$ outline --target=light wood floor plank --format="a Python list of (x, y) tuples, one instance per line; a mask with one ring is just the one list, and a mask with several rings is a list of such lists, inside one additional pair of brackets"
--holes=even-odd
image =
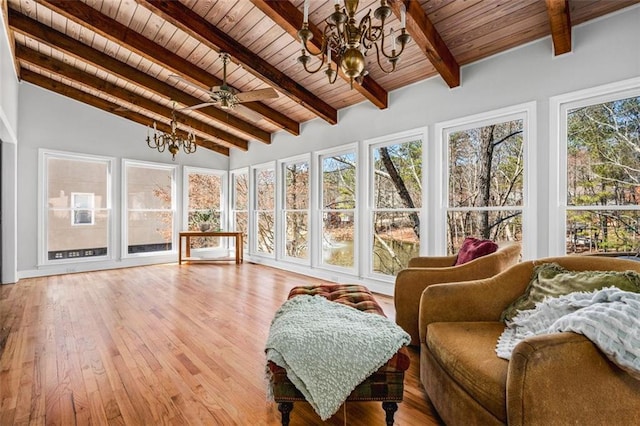
[[(273, 315), (286, 298), (290, 289), (297, 285), (320, 284), (319, 280), (259, 265), (247, 263), (242, 265), (226, 264), (164, 265), (26, 279), (15, 285), (0, 286), (0, 425), (80, 424), (107, 425), (280, 425), (280, 415), (275, 404), (267, 400), (264, 347)], [(353, 403), (343, 406), (334, 417), (323, 423), (307, 403), (296, 403), (291, 416), (291, 425), (385, 425), (381, 403)], [(412, 364), (405, 379), (405, 399), (395, 416), (397, 425), (439, 425), (438, 420), (419, 383), (418, 352), (411, 350)], [(389, 318), (394, 318), (393, 301), (389, 296), (376, 295)]]

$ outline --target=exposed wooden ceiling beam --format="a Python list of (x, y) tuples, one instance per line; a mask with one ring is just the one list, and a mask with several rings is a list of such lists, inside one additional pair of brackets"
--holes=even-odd
[[(252, 3), (288, 33), (297, 40), (299, 27), (303, 19), (303, 14), (293, 4), (288, 1), (278, 0), (252, 0)], [(365, 76), (361, 84), (354, 82), (354, 88), (380, 109), (384, 109), (388, 107), (388, 93), (374, 80), (369, 76)], [(320, 52), (322, 41), (322, 32), (317, 25), (310, 22), (309, 27), (314, 37), (308, 42)], [(339, 74), (342, 79), (349, 81), (351, 80), (339, 68)]]
[(555, 56), (570, 52), (572, 50), (571, 29), (571, 22), (570, 15), (569, 0), (546, 0), (546, 3), (554, 49)]
[(178, 1), (164, 0), (136, 0), (140, 4), (148, 8), (202, 43), (216, 51), (223, 51), (229, 53), (234, 61), (242, 64), (244, 68), (258, 78), (269, 84), (331, 124), (337, 124), (337, 110), (326, 103), (282, 72), (240, 44), (196, 13)]
[[(71, 20), (94, 31), (115, 43), (119, 44), (149, 60), (156, 63), (181, 75), (195, 83), (209, 88), (222, 85), (222, 80), (211, 74), (189, 61), (111, 18), (101, 13), (87, 4), (78, 1), (58, 0), (39, 0), (39, 3), (57, 12)], [(299, 135), (300, 129), (300, 124), (292, 119), (260, 102), (247, 102), (244, 106), (262, 115), (273, 124), (286, 130), (293, 135)]]
[[(46, 77), (30, 70), (22, 68), (21, 73), (21, 80), (34, 84), (43, 88), (92, 106), (107, 112), (146, 126), (149, 122), (149, 117), (132, 111), (122, 111), (119, 105), (92, 95), (83, 91)], [(218, 153), (229, 156), (229, 148), (223, 147), (214, 143), (209, 142), (199, 139), (198, 144)], [(156, 124), (159, 131), (166, 132), (171, 132), (171, 126), (161, 122)], [(187, 133), (179, 129), (177, 132), (181, 137), (187, 137)]]
[[(119, 99), (162, 116), (168, 121), (172, 118), (172, 109), (137, 94), (72, 66), (64, 62), (38, 52), (25, 46), (18, 44), (16, 48), (16, 57), (22, 61), (72, 80), (96, 91), (105, 93)], [(202, 122), (184, 114), (177, 112), (176, 117), (177, 121), (197, 131), (206, 135), (217, 143), (232, 148), (237, 148), (246, 151), (249, 143), (245, 140)]]
[[(9, 13), (9, 24), (12, 29), (35, 39), (49, 46), (62, 51), (109, 73), (114, 74), (161, 96), (173, 100), (186, 106), (190, 106), (202, 103), (202, 100), (179, 90), (172, 86), (130, 66), (110, 56), (96, 50), (32, 19), (10, 8)], [(204, 114), (225, 125), (232, 127), (265, 143), (271, 143), (271, 134), (217, 108), (209, 106), (197, 111)]]
[(399, 0), (389, 3), (393, 11), (396, 16), (400, 16), (400, 6), (403, 1), (406, 7), (406, 30), (425, 54), (432, 64), (448, 85), (452, 88), (460, 85), (460, 72), (459, 65), (437, 31), (429, 18), (424, 11), (419, 1), (413, 0)]

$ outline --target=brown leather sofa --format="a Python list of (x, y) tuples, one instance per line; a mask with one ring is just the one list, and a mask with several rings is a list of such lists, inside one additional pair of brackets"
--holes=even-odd
[(571, 271), (595, 270), (640, 271), (640, 262), (602, 257), (567, 256), (522, 262), (491, 278), (469, 282), (434, 285), (426, 289), (421, 298), (419, 320), (421, 348), (420, 373), (423, 385), (431, 401), (444, 422), (449, 426), (460, 425), (621, 425), (640, 424), (640, 382), (612, 363), (584, 336), (572, 333), (549, 334), (528, 338), (516, 346), (511, 361), (498, 358), (495, 352), (496, 343), (505, 326), (499, 319), (501, 312), (525, 290), (536, 264), (554, 262)]
[(433, 284), (466, 281), (490, 277), (517, 263), (520, 259), (521, 245), (517, 242), (506, 242), (500, 244), (496, 252), (473, 260), (458, 266), (454, 266), (457, 256), (423, 257), (417, 257), (410, 260), (407, 268), (399, 272), (396, 278), (394, 293), (394, 301), (396, 312), (396, 323), (411, 335), (411, 345), (416, 346), (420, 344), (418, 328), (419, 303), (422, 292), (429, 286)]

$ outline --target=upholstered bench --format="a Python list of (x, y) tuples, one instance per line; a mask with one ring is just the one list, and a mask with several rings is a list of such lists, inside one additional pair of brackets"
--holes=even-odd
[[(404, 373), (409, 368), (410, 360), (409, 355), (406, 347), (402, 347), (389, 361), (355, 388), (349, 396), (346, 401), (382, 401), (382, 406), (386, 413), (386, 425), (393, 425), (397, 403), (402, 401)], [(379, 314), (385, 316), (384, 312), (371, 293), (366, 287), (358, 285), (339, 285), (302, 286), (294, 287), (289, 294), (289, 299), (299, 295), (320, 295), (332, 301), (350, 306), (362, 311)], [(288, 378), (285, 369), (269, 361), (268, 366), (271, 373), (271, 386), (274, 399), (282, 416), (282, 425), (287, 426), (289, 422), (289, 416), (295, 401), (305, 401), (304, 397)]]

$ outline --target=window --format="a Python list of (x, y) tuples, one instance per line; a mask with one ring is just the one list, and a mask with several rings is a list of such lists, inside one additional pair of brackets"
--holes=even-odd
[(103, 258), (111, 254), (110, 245), (111, 201), (110, 190), (112, 161), (105, 158), (42, 151), (41, 156), (43, 167), (44, 184), (43, 199), (44, 224), (43, 228), (44, 238), (40, 238), (41, 244), (41, 264), (72, 259), (76, 260)]
[(123, 222), (125, 235), (123, 239), (125, 246), (123, 252), (132, 255), (137, 254), (165, 252), (173, 250), (175, 213), (175, 166), (170, 166), (124, 160), (124, 204), (125, 214)]
[(320, 242), (321, 264), (351, 269), (355, 269), (356, 249), (356, 191), (357, 179), (356, 156), (355, 149), (343, 153), (320, 155), (321, 185), (321, 191), (320, 212), (322, 221)]
[(469, 236), (500, 241), (521, 240), (523, 233), (523, 215), (525, 204), (525, 144), (527, 133), (527, 113), (495, 114), (489, 114), (481, 120), (475, 120), (456, 126), (444, 127), (443, 132), (446, 143), (448, 171), (447, 175), (446, 208), (446, 230), (447, 252), (451, 254), (457, 252), (465, 237)]
[(637, 252), (640, 248), (640, 134), (639, 130), (640, 114), (640, 89), (635, 89), (566, 103), (562, 107), (561, 114), (563, 122), (561, 138), (566, 147), (566, 176), (562, 179), (566, 202), (564, 218), (564, 253), (576, 254), (602, 252)]
[(273, 256), (275, 251), (275, 200), (276, 180), (275, 169), (273, 166), (255, 167), (254, 170), (255, 208), (254, 215), (255, 213), (255, 249), (256, 253), (269, 255)]
[(246, 249), (248, 246), (248, 240), (247, 236), (248, 224), (248, 202), (249, 198), (248, 187), (248, 175), (246, 171), (236, 171), (232, 173), (232, 223), (233, 229), (237, 232), (243, 232), (243, 243)]
[(417, 140), (406, 141), (374, 145), (370, 149), (370, 164), (372, 184), (371, 198), (372, 212), (371, 222), (372, 248), (370, 253), (372, 272), (386, 275), (395, 276), (399, 270), (406, 268), (409, 260), (419, 255), (420, 241), (420, 223), (422, 200), (422, 140)]
[(72, 225), (94, 225), (94, 193), (71, 193), (71, 202), (73, 214), (72, 215)]
[(285, 244), (284, 245), (284, 256), (290, 258), (305, 260), (309, 259), (309, 201), (310, 197), (309, 190), (309, 161), (305, 160), (286, 162), (282, 163), (284, 194), (283, 198), (284, 206), (283, 211)]
[[(213, 231), (222, 229), (223, 205), (224, 172), (190, 167), (185, 167), (184, 171), (186, 187), (184, 191), (187, 197), (185, 202), (187, 223), (186, 229), (190, 230)], [(214, 237), (206, 237), (204, 238), (191, 238), (191, 248), (220, 246), (221, 239)]]

